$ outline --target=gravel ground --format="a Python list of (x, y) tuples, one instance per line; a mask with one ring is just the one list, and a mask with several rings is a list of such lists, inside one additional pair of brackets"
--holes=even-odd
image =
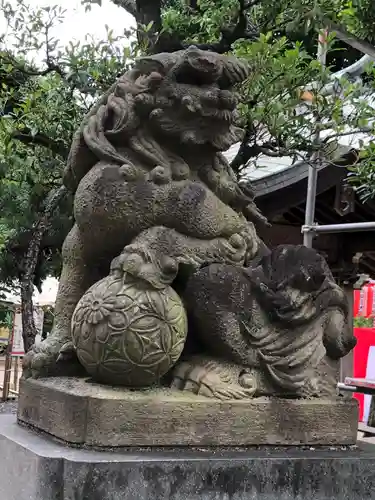
[(10, 401), (6, 402), (0, 402), (0, 414), (15, 414), (17, 411), (17, 401)]

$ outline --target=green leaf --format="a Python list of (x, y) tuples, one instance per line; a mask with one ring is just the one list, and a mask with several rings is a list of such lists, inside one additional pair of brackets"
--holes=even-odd
[(150, 21), (145, 28), (145, 31), (146, 33), (150, 31), (154, 25), (154, 21)]

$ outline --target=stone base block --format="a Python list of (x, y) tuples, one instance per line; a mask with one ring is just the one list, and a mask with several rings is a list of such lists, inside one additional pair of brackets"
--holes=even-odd
[(221, 401), (197, 396), (186, 392), (158, 389), (135, 391), (98, 385), (82, 378), (52, 378), (35, 380), (21, 380), (18, 419), (22, 423), (47, 433), (67, 443), (98, 448), (108, 447), (189, 446), (207, 447), (222, 446), (237, 447), (241, 446), (284, 445), (292, 446), (305, 445), (350, 445), (356, 443), (358, 415), (357, 403), (355, 399), (320, 400), (264, 399)]
[(375, 484), (375, 445), (368, 445), (366, 450), (338, 447), (324, 450), (318, 449), (285, 448), (241, 449), (235, 452), (219, 449), (214, 451), (168, 450), (161, 451), (103, 452), (70, 448), (17, 425), (14, 416), (0, 416), (0, 434), (1, 464), (0, 499), (6, 500), (229, 500), (369, 500), (374, 498)]

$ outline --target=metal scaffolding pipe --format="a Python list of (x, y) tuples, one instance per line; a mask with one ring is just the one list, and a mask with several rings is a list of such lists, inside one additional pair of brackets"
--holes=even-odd
[[(314, 224), (315, 214), (316, 192), (317, 188), (318, 168), (319, 164), (321, 161), (321, 151), (316, 151), (311, 157), (308, 172), (308, 179), (307, 194), (305, 214), (305, 226), (311, 226)], [(323, 29), (319, 33), (317, 60), (324, 66), (326, 65), (326, 61), (328, 45), (328, 29)], [(312, 248), (313, 244), (313, 233), (309, 231), (303, 231), (303, 242), (306, 247)], [(314, 136), (314, 144), (319, 145), (320, 141), (319, 126), (319, 117), (316, 115), (316, 130)]]
[(353, 386), (349, 386), (343, 383), (339, 382), (337, 385), (337, 389), (340, 391), (354, 392), (353, 393), (357, 392), (357, 388)]
[[(313, 227), (315, 216), (316, 191), (317, 187), (317, 181), (318, 173), (317, 164), (315, 165), (309, 165), (308, 176), (307, 197), (306, 201), (305, 222), (305, 226), (303, 226), (302, 231), (304, 236), (303, 241), (304, 245), (309, 248), (312, 248), (313, 236), (312, 231), (304, 231), (303, 228), (306, 227)], [(319, 159), (319, 153), (315, 154), (311, 157), (311, 162), (317, 163)]]
[(314, 224), (310, 225), (306, 224), (302, 227), (302, 231), (303, 235), (310, 234), (312, 237), (314, 233), (326, 233), (349, 232), (375, 231), (375, 222), (364, 222), (362, 223), (346, 223), (340, 224), (322, 225)]

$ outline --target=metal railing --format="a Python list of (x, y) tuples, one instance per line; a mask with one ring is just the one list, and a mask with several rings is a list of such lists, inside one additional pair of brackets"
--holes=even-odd
[(375, 222), (361, 222), (357, 223), (344, 223), (340, 224), (320, 225), (316, 223), (309, 225), (303, 225), (301, 231), (303, 234), (314, 233), (328, 233), (349, 232), (353, 232), (370, 231), (375, 230)]

